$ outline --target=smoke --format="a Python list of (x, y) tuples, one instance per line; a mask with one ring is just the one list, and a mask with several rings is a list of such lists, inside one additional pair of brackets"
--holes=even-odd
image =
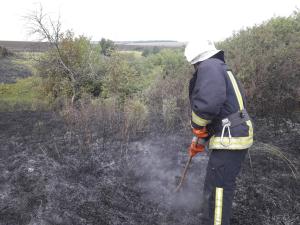
[(147, 201), (154, 202), (169, 212), (173, 212), (176, 214), (182, 210), (199, 212), (201, 205), (201, 199), (204, 179), (208, 157), (207, 157), (206, 153), (200, 154), (193, 158), (192, 163), (188, 171), (186, 179), (180, 192), (175, 193), (176, 186), (179, 182), (184, 167), (188, 159), (187, 148), (189, 145), (189, 137), (169, 136), (167, 137), (157, 137), (141, 142), (135, 142), (130, 145), (130, 150), (137, 152), (137, 158), (133, 159), (135, 161), (134, 172), (137, 177), (139, 177), (138, 182), (136, 185), (144, 194), (143, 198)]

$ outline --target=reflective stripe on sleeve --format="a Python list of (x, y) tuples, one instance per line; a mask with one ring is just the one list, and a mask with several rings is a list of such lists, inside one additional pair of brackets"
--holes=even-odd
[(197, 114), (192, 111), (192, 122), (200, 126), (205, 126), (211, 122), (212, 121), (206, 120), (204, 119), (196, 115)]
[(214, 225), (221, 225), (222, 221), (222, 215), (223, 199), (223, 188), (216, 187), (218, 188), (216, 188), (215, 201), (215, 208), (214, 221)]

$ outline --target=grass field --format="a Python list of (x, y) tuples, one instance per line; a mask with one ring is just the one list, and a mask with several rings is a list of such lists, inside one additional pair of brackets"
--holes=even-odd
[(132, 55), (132, 56), (137, 58), (142, 56), (142, 52), (141, 51), (131, 50), (125, 50), (120, 52), (125, 55)]
[(41, 78), (35, 77), (36, 76), (31, 76), (23, 79), (19, 79), (14, 83), (4, 83), (0, 84), (0, 111), (11, 111), (30, 110), (34, 110), (38, 107), (43, 108), (47, 106), (45, 99), (43, 99), (40, 93), (40, 88)]
[(13, 54), (13, 56), (2, 58), (0, 60), (0, 112), (12, 111), (31, 110), (42, 109), (46, 109), (47, 103), (44, 96), (42, 98), (41, 83), (41, 78), (36, 75), (35, 66), (36, 60), (44, 53), (38, 52), (18, 52)]

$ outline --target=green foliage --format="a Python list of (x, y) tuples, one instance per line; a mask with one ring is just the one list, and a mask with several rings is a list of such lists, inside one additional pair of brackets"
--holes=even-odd
[(154, 55), (150, 55), (148, 60), (148, 64), (149, 63), (155, 66), (159, 66), (163, 69), (164, 76), (172, 76), (179, 73), (177, 72), (180, 71), (185, 67), (188, 66), (188, 65), (182, 51), (178, 50), (167, 49), (163, 49), (158, 53)]
[(48, 107), (47, 100), (42, 94), (40, 89), (41, 79), (37, 77), (34, 76), (19, 80), (15, 83), (7, 84), (0, 84), (0, 105), (1, 111), (17, 111), (26, 110), (45, 109)]
[[(187, 91), (189, 76), (191, 73), (191, 67), (187, 64), (182, 51), (171, 49), (162, 49), (159, 53), (150, 55), (146, 57), (141, 57), (140, 55), (125, 53), (116, 53), (105, 59), (105, 75), (103, 81), (103, 89), (101, 97), (106, 98), (117, 98), (120, 105), (120, 109), (124, 111), (125, 119), (128, 124), (133, 124), (132, 118), (136, 118), (136, 126), (141, 127), (137, 124), (144, 124), (143, 119), (139, 122), (138, 118), (145, 118), (141, 115), (146, 113), (145, 117), (148, 119), (151, 125), (161, 121), (166, 125), (166, 129), (172, 129), (175, 125), (186, 125), (188, 122), (188, 91)], [(133, 131), (132, 125), (127, 125), (128, 129)], [(133, 96), (135, 100), (130, 100)], [(128, 104), (132, 104), (130, 108)], [(172, 112), (173, 109), (177, 111)]]
[(99, 43), (100, 47), (101, 45), (101, 54), (105, 55), (106, 56), (111, 56), (114, 51), (116, 50), (116, 46), (113, 41), (108, 39), (102, 38), (100, 42)]
[(293, 112), (299, 110), (300, 94), (299, 90), (300, 80), (300, 13), (298, 12), (288, 18), (280, 17), (273, 18), (259, 26), (255, 26), (239, 32), (235, 34), (224, 42), (219, 44), (222, 49), (224, 49), (230, 66), (242, 81), (245, 87), (248, 98), (250, 108), (252, 112), (261, 115), (269, 115), (275, 117), (281, 115), (289, 116)]
[(127, 57), (125, 58), (131, 61), (135, 61), (139, 59), (142, 55), (143, 54), (139, 51), (129, 50), (124, 51), (126, 50), (123, 50), (118, 53), (125, 55)]
[[(37, 66), (39, 75), (45, 79), (43, 81), (45, 94), (49, 96), (54, 101), (60, 97), (70, 97), (74, 94), (73, 89), (75, 86), (76, 90), (77, 98), (80, 98), (80, 94), (88, 92), (96, 96), (99, 95), (102, 89), (102, 80), (104, 72), (103, 59), (99, 53), (99, 47), (92, 45), (89, 39), (83, 36), (74, 37), (74, 33), (68, 32), (61, 37), (59, 44), (60, 52), (58, 53), (55, 49), (51, 50), (44, 55)], [(60, 57), (67, 67), (74, 72), (74, 82), (70, 77), (70, 72), (65, 69), (61, 64), (59, 57)]]
[(156, 54), (160, 52), (160, 48), (155, 46), (156, 47), (146, 48), (144, 49), (142, 53), (142, 56), (146, 57), (152, 54)]
[(132, 66), (130, 64), (128, 61), (124, 60), (120, 54), (117, 53), (106, 59), (105, 69), (106, 73), (105, 77), (103, 81), (103, 90), (102, 97), (106, 98), (111, 97), (118, 97), (121, 102), (124, 102), (126, 98), (139, 91), (140, 89), (139, 82), (140, 75), (136, 69)]
[(186, 127), (189, 120), (189, 116), (188, 82), (191, 76), (193, 69), (188, 64), (184, 57), (183, 52), (179, 50), (164, 49), (157, 54), (148, 56), (146, 61), (148, 65), (151, 65), (151, 72), (148, 76), (151, 80), (143, 91), (143, 96), (146, 100), (149, 110), (149, 117), (151, 121), (151, 124), (155, 124), (160, 123), (165, 125), (166, 130), (171, 130), (176, 127)]
[[(114, 42), (103, 38), (98, 45), (92, 45), (89, 39), (83, 36), (76, 37), (71, 32), (67, 32), (59, 39), (60, 55), (67, 66), (74, 72), (75, 85), (65, 69), (59, 62), (57, 52), (52, 50), (46, 53), (38, 65), (38, 73), (42, 78), (43, 94), (54, 101), (61, 98), (70, 98), (74, 91), (74, 84), (78, 90), (78, 98), (83, 100), (83, 96), (94, 97), (93, 102), (114, 100), (116, 105), (114, 109), (120, 110), (127, 124), (125, 130), (133, 130), (133, 125), (138, 127), (135, 132), (139, 132), (149, 125), (158, 124), (164, 124), (167, 130), (182, 127), (189, 127), (190, 109), (188, 95), (188, 82), (191, 77), (193, 70), (184, 57), (182, 49), (151, 49), (142, 53), (132, 52), (116, 52)], [(258, 26), (239, 31), (225, 41), (218, 44), (225, 51), (227, 63), (244, 84), (249, 103), (249, 110), (254, 114), (276, 116), (283, 115), (288, 116), (299, 110), (300, 91), (299, 93), (300, 61), (300, 17), (298, 12), (288, 18), (276, 17)], [(105, 107), (101, 102), (101, 107)]]

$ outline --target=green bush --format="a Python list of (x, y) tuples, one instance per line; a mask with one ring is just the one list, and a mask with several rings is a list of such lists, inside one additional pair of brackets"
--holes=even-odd
[[(60, 38), (59, 47), (59, 52), (55, 49), (49, 50), (41, 59), (37, 66), (37, 73), (44, 79), (43, 81), (45, 94), (50, 97), (54, 102), (56, 98), (75, 96), (78, 100), (82, 93), (89, 93), (98, 96), (102, 90), (102, 79), (104, 75), (104, 59), (101, 57), (99, 47), (92, 45), (89, 39), (83, 36), (75, 37), (73, 33), (67, 32)], [(70, 71), (69, 71), (62, 65), (62, 61), (73, 73), (74, 80), (71, 79)]]
[(178, 50), (163, 50), (154, 56), (150, 56), (150, 59), (153, 63), (156, 73), (146, 89), (143, 91), (143, 96), (146, 100), (149, 110), (151, 124), (157, 124), (169, 130), (174, 128), (179, 129), (183, 127), (188, 127), (190, 113), (190, 109), (188, 95), (188, 86), (189, 80), (193, 71), (192, 67), (188, 65), (183, 55), (183, 52)]
[(126, 98), (131, 96), (136, 93), (140, 90), (140, 75), (138, 71), (127, 61), (123, 59), (122, 55), (115, 53), (110, 57), (106, 59), (105, 70), (106, 71), (105, 76), (103, 80), (103, 90), (102, 97), (106, 98), (113, 97), (118, 97), (120, 103), (124, 103)]
[(100, 47), (101, 45), (101, 51), (100, 49), (101, 54), (105, 55), (106, 56), (111, 56), (112, 54), (116, 49), (117, 48), (114, 42), (108, 39), (102, 38), (99, 43)]
[(162, 68), (163, 76), (171, 76), (178, 73), (180, 70), (181, 72), (183, 68), (187, 66), (187, 62), (184, 56), (182, 51), (177, 49), (164, 49), (159, 52), (159, 53), (152, 55), (149, 56), (147, 62), (155, 66), (159, 66)]
[(293, 113), (300, 110), (300, 94), (299, 90), (300, 82), (300, 13), (296, 12), (295, 14), (289, 17), (275, 17), (261, 25), (243, 30), (235, 34), (230, 38), (219, 44), (220, 48), (225, 50), (226, 57), (230, 66), (243, 83), (247, 94), (250, 111), (255, 114), (259, 115), (277, 117), (279, 116), (292, 117)]
[[(68, 32), (61, 37), (60, 42), (61, 56), (68, 67), (75, 71), (75, 81), (70, 80), (68, 73), (60, 64), (55, 51), (51, 50), (45, 54), (38, 66), (38, 73), (43, 79), (43, 94), (54, 102), (66, 102), (74, 93), (74, 86), (77, 90), (77, 96), (81, 104), (85, 95), (93, 102), (101, 102), (101, 107), (107, 107), (112, 110), (116, 110), (125, 123), (124, 133), (140, 133), (145, 127), (158, 126), (170, 129), (189, 127), (190, 111), (188, 92), (188, 83), (194, 69), (189, 65), (184, 56), (182, 49), (163, 49), (141, 53), (133, 52), (119, 52), (114, 49), (113, 44), (107, 40), (102, 40), (99, 45), (93, 45), (88, 38), (81, 36), (76, 38), (72, 33)], [(237, 32), (233, 36), (218, 44), (220, 48), (224, 49), (227, 62), (233, 71), (243, 83), (248, 101), (248, 108), (252, 114), (277, 117), (291, 117), (300, 111), (300, 94), (299, 90), (300, 80), (300, 13), (296, 13), (288, 18), (278, 17), (274, 18), (262, 24)], [(114, 99), (114, 106), (103, 103)], [(104, 53), (105, 48), (108, 52)]]
[(156, 54), (160, 52), (161, 49), (160, 48), (155, 46), (156, 47), (150, 47), (152, 48), (148, 47), (147, 47), (143, 50), (142, 55), (142, 56), (146, 57), (152, 54)]

